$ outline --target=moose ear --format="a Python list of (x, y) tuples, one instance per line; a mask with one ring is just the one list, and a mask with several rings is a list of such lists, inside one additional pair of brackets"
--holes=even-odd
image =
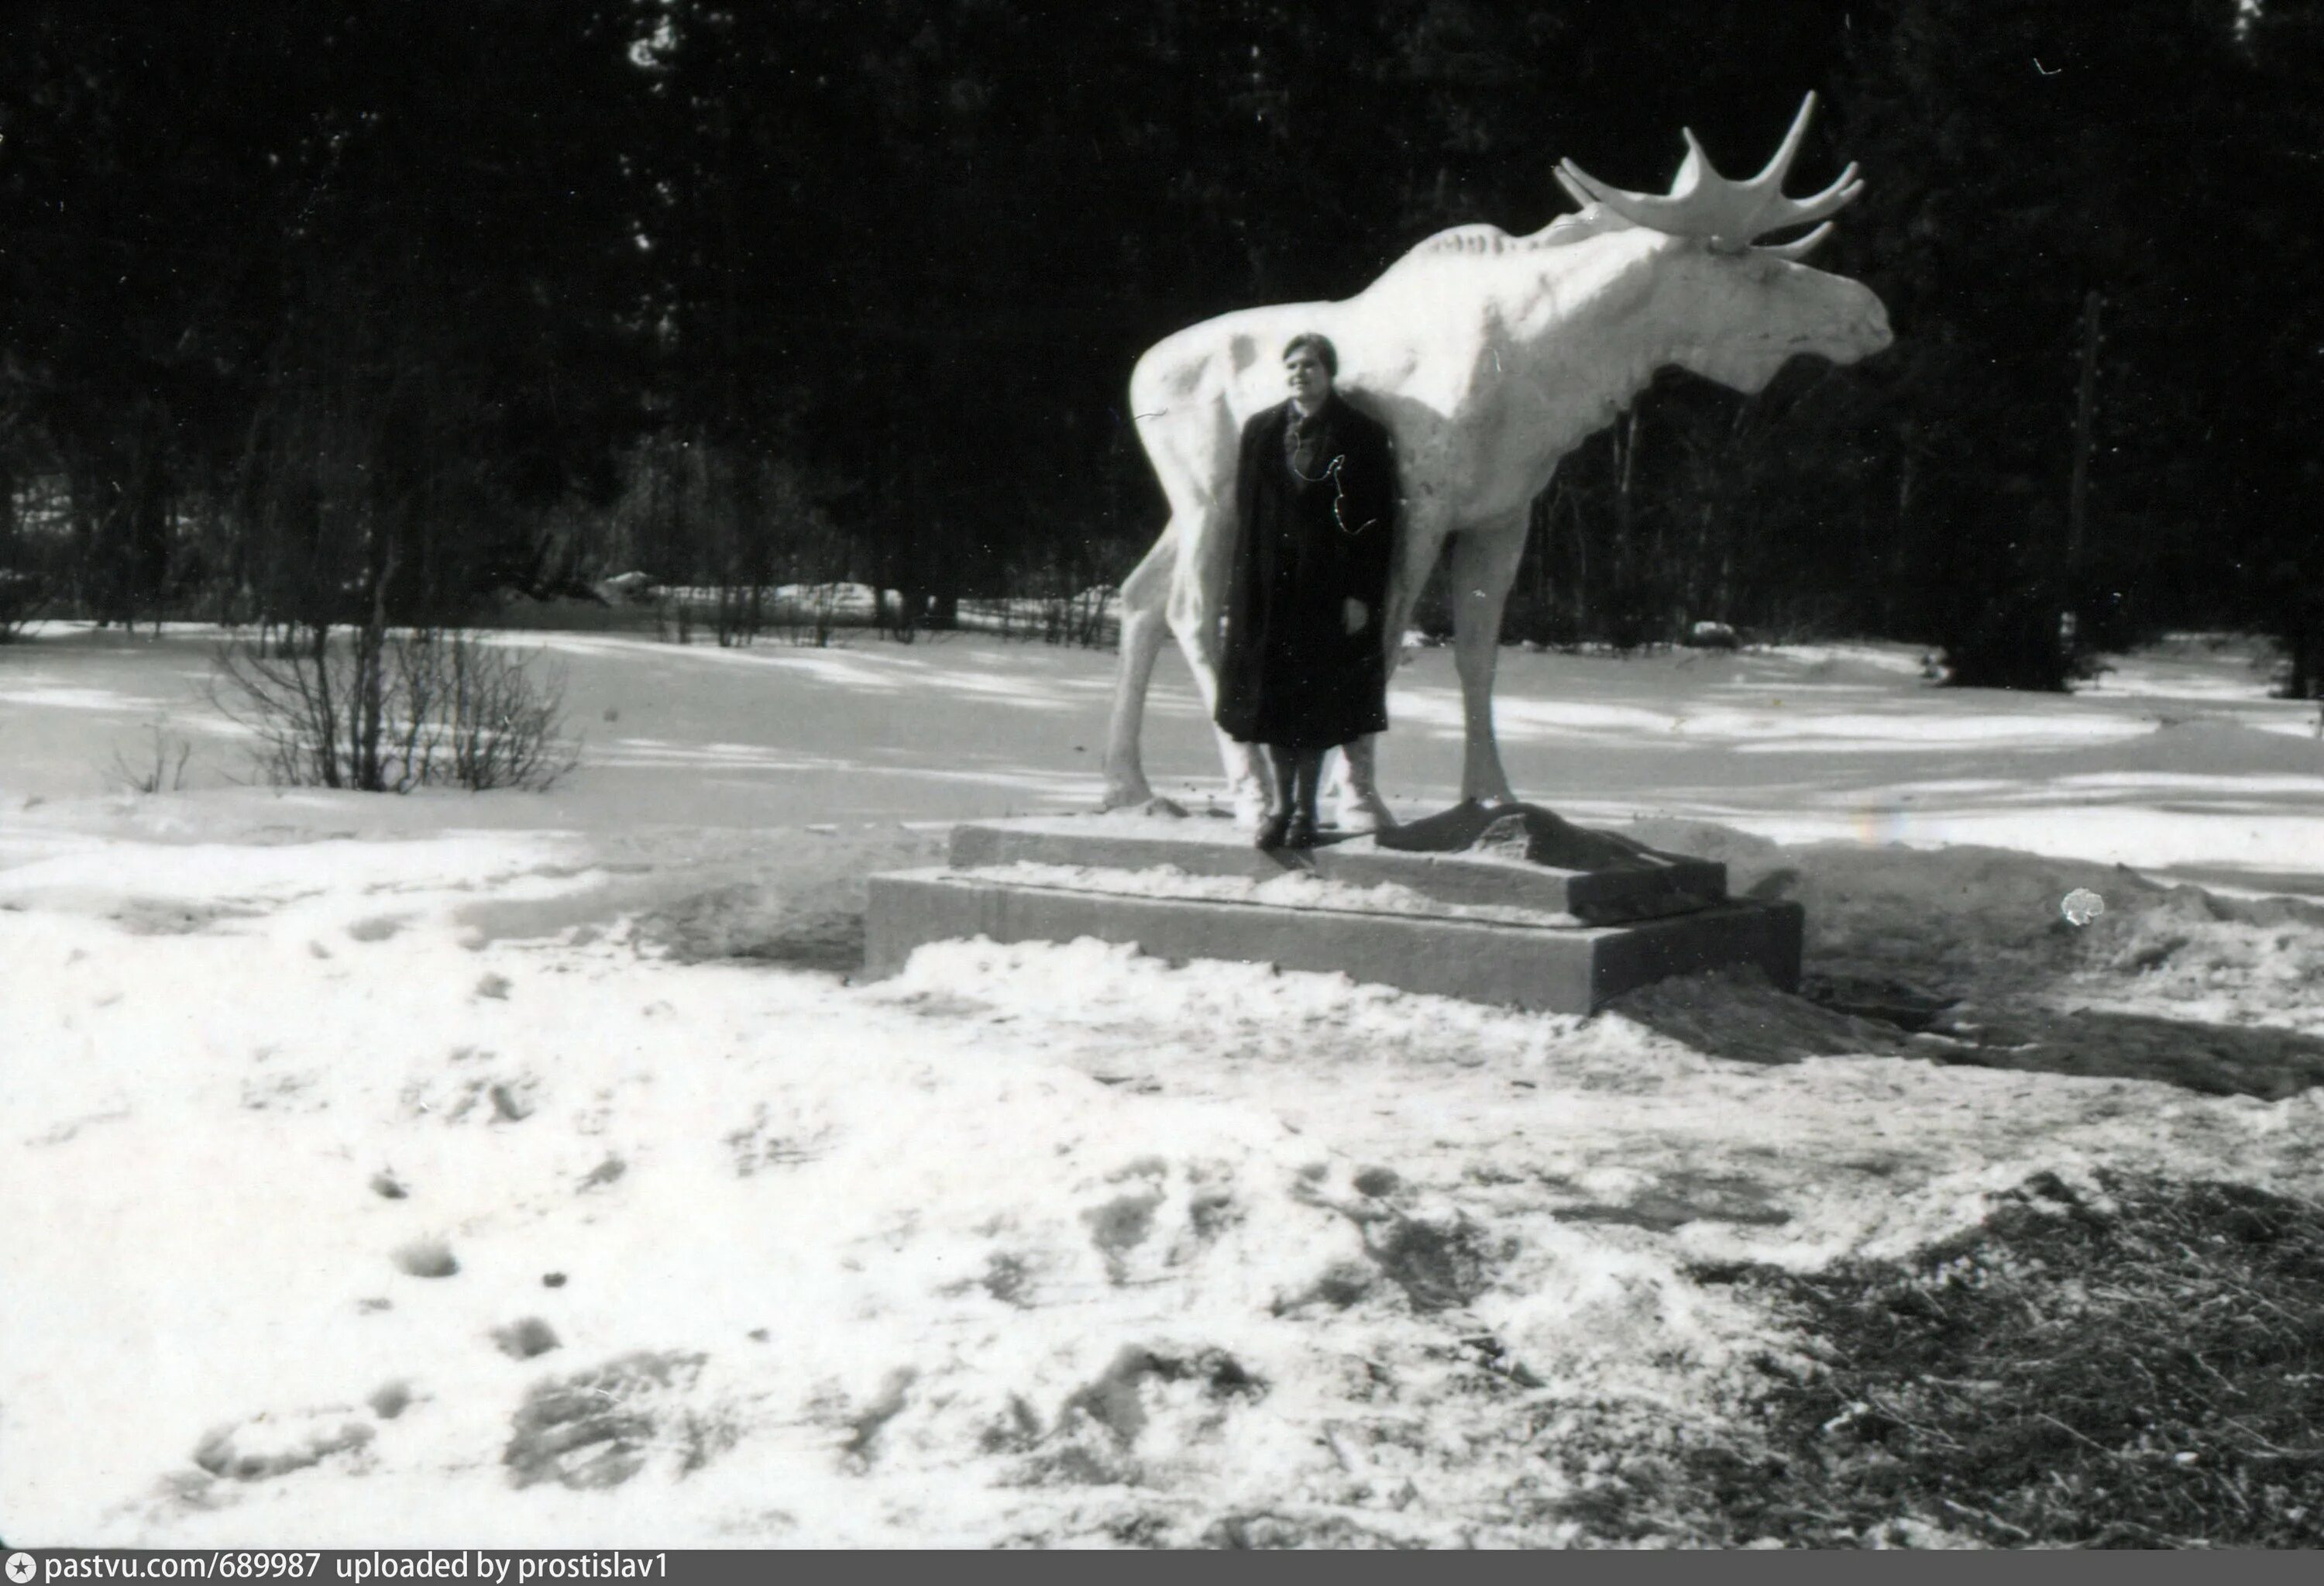
[(1573, 242), (1610, 232), (1632, 228), (1635, 223), (1591, 197), (1560, 168), (1554, 173), (1562, 189), (1581, 207), (1578, 211), (1559, 216), (1534, 236), (1544, 244), (1559, 244)]

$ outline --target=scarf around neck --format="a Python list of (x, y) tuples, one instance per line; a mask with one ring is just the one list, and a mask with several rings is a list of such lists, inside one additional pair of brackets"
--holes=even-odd
[(1313, 481), (1322, 478), (1332, 456), (1333, 422), (1336, 402), (1336, 397), (1328, 399), (1313, 415), (1303, 416), (1295, 405), (1290, 407), (1286, 426), (1286, 455), (1291, 465), (1303, 478)]

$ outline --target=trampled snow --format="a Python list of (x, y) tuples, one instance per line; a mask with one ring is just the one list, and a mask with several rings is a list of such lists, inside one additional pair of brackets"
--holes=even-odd
[[(1245, 964), (1165, 964), (1114, 945), (936, 945), (889, 982), (847, 980), (864, 874), (936, 862), (952, 820), (1072, 811), (1095, 799), (1111, 658), (986, 640), (726, 651), (604, 635), (527, 635), (563, 665), (583, 767), (554, 793), (384, 798), (243, 787), (240, 738), (204, 697), (208, 635), (51, 632), (0, 652), (0, 1532), (10, 1543), (728, 1545), (1197, 1542), (1240, 1536), (1532, 1545), (1586, 1539), (1552, 1449), (1582, 1417), (1655, 1429), (1730, 1414), (1753, 1359), (1793, 1342), (1693, 1265), (1898, 1251), (1964, 1225), (2027, 1175), (2121, 1166), (2324, 1193), (2324, 802), (2314, 706), (2270, 700), (2246, 654), (2190, 643), (2131, 660), (2070, 699), (1928, 689), (1900, 647), (1840, 647), (1624, 659), (1505, 653), (1500, 712), (1511, 774), (1526, 797), (1668, 849), (1725, 860), (1735, 889), (1806, 903), (1814, 1001), (1734, 980), (1671, 982), (1592, 1020), (1524, 1015)], [(1450, 655), (1425, 650), (1397, 678), (1382, 785), (1413, 814), (1449, 802), (1459, 758)], [(1167, 662), (1148, 737), (1157, 786), (1200, 806), (1216, 776), (1193, 692)], [(151, 764), (154, 724), (193, 747), (184, 791), (133, 796), (115, 764)], [(2085, 927), (2059, 913), (2077, 887), (2106, 905)]]

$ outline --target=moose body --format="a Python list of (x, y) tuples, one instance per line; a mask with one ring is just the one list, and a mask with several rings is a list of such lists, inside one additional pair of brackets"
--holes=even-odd
[[(1121, 652), (1107, 752), (1105, 807), (1150, 802), (1139, 750), (1145, 694), (1165, 635), (1178, 637), (1207, 711), (1217, 708), (1220, 622), (1233, 548), (1235, 474), (1241, 426), (1282, 398), (1281, 349), (1297, 333), (1320, 331), (1340, 349), (1339, 393), (1389, 428), (1404, 496), (1382, 635), (1392, 669), (1423, 584), (1449, 540), (1465, 733), (1462, 798), (1493, 802), (1513, 798), (1493, 735), (1490, 698), (1503, 607), (1525, 546), (1528, 509), (1564, 456), (1615, 419), (1664, 365), (1675, 364), (1741, 391), (1757, 391), (1798, 353), (1850, 363), (1889, 344), (1885, 309), (1868, 287), (1798, 262), (1826, 229), (1774, 247), (1751, 245), (1765, 232), (1821, 221), (1859, 191), (1852, 167), (1821, 195), (1792, 201), (1780, 189), (1814, 106), (1811, 95), (1774, 161), (1748, 183), (1718, 177), (1693, 140), (1669, 196), (1610, 189), (1567, 164), (1557, 174), (1583, 209), (1523, 237), (1485, 225), (1452, 228), (1419, 244), (1355, 299), (1242, 309), (1175, 333), (1138, 361), (1130, 389), (1139, 435), (1169, 503), (1170, 522), (1122, 587)], [(1346, 746), (1339, 815), (1343, 828), (1366, 829), (1392, 820), (1376, 786), (1371, 739)], [(1245, 744), (1218, 738), (1237, 807), (1250, 818), (1265, 811), (1266, 787)]]

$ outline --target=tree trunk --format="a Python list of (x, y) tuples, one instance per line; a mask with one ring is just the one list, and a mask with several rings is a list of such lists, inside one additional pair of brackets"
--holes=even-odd
[(1910, 567), (1907, 527), (1914, 500), (1915, 479), (1914, 457), (1909, 435), (1904, 438), (1900, 452), (1888, 576), (1877, 599), (1884, 630), (1894, 633), (1899, 625), (1899, 597), (1908, 586)]
[(2103, 337), (2099, 323), (2104, 299), (2095, 288), (2087, 293), (2084, 306), (2065, 550), (2068, 619), (2077, 619), (2085, 596), (2089, 474), (2093, 445), (2098, 358)]
[(1578, 644), (1587, 638), (1590, 615), (1588, 527), (1577, 499), (1569, 494), (1570, 516), (1573, 527), (1572, 629), (1573, 641)]

